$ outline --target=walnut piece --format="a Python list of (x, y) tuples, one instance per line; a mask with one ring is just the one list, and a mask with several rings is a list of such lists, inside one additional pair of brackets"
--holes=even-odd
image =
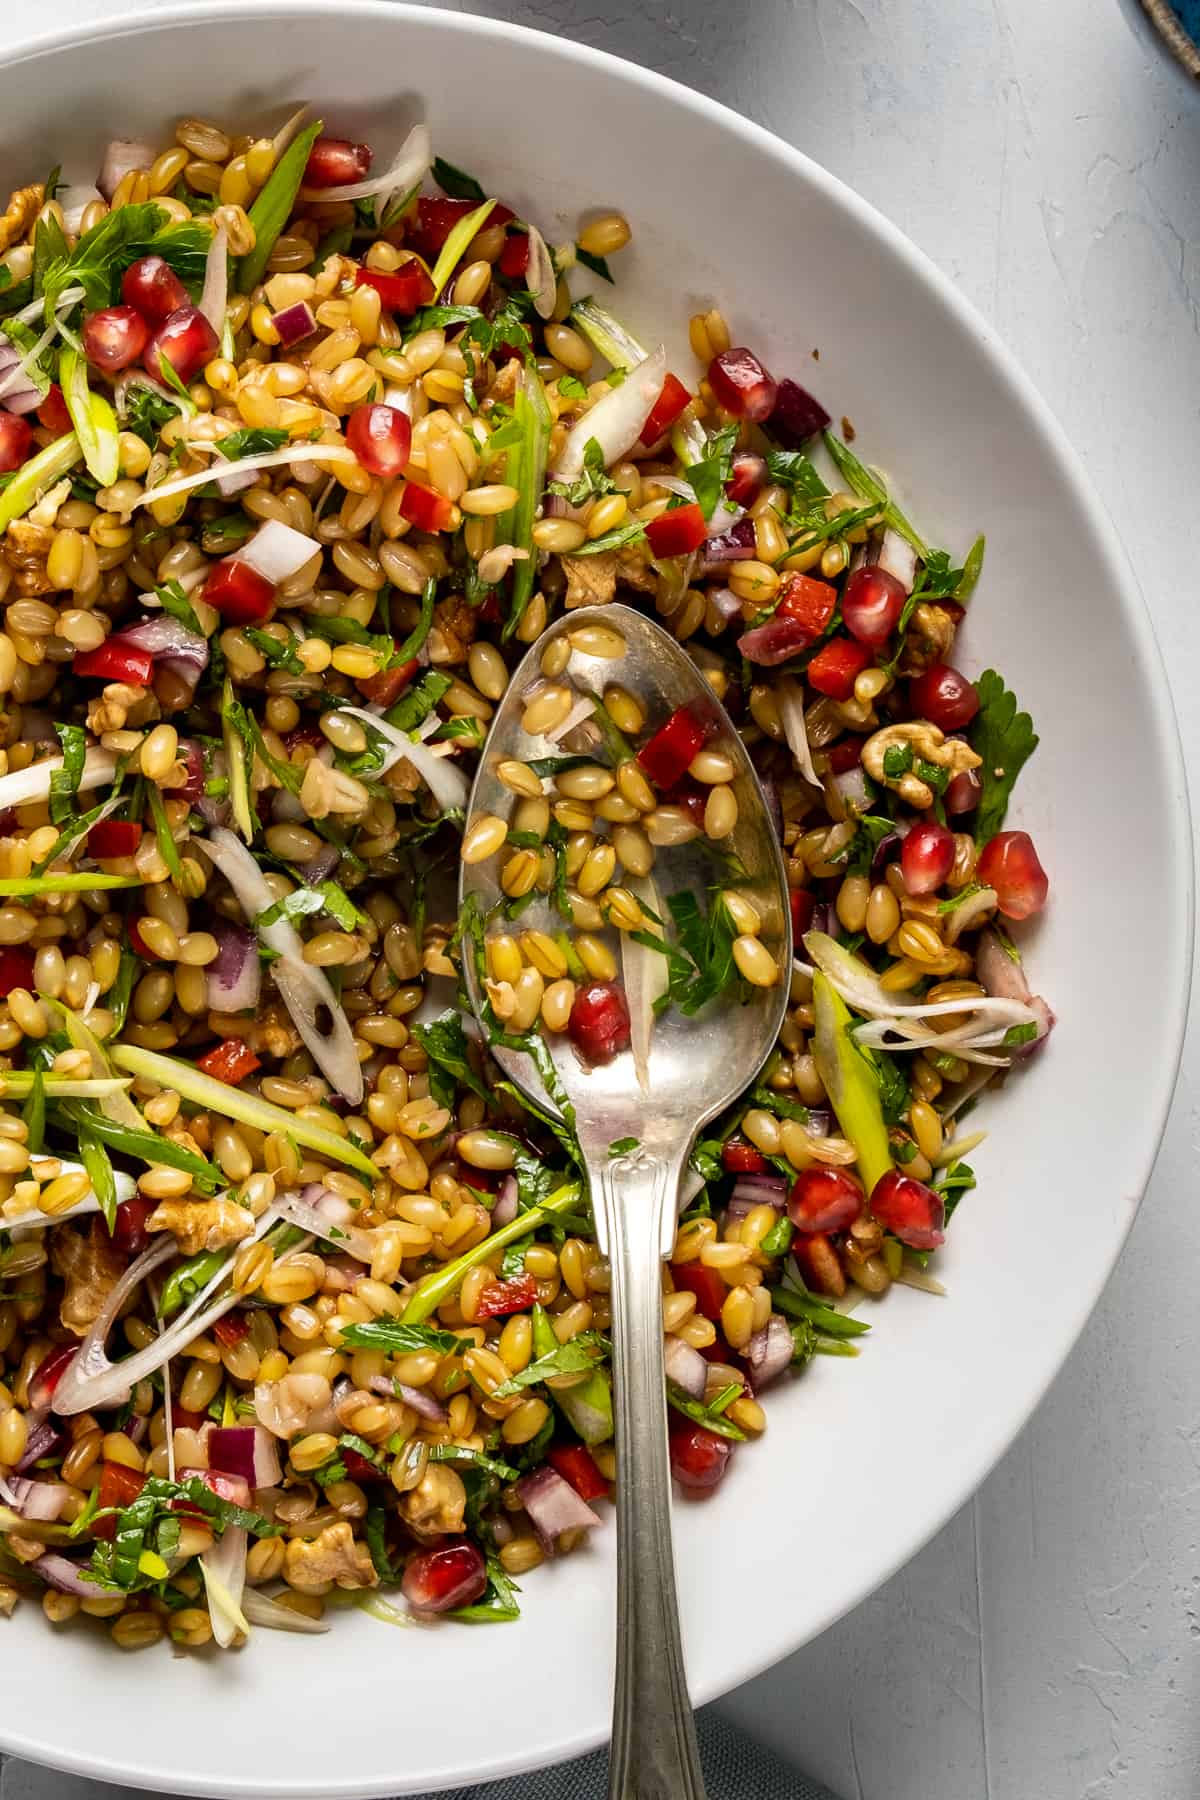
[(656, 593), (658, 580), (656, 573), (645, 560), (644, 550), (637, 546), (629, 546), (616, 552), (618, 579), (619, 584), (650, 594)]
[(565, 609), (569, 610), (588, 605), (608, 604), (614, 599), (617, 581), (618, 560), (615, 551), (606, 551), (584, 557), (562, 556), (560, 560), (567, 582)]
[(371, 1588), (379, 1583), (367, 1546), (355, 1541), (350, 1523), (341, 1521), (327, 1527), (313, 1540), (291, 1539), (285, 1551), (284, 1578), (294, 1590), (312, 1594), (325, 1593), (333, 1583), (344, 1589)]
[(919, 603), (912, 614), (899, 667), (899, 673), (903, 675), (916, 675), (939, 663), (946, 661), (952, 648), (957, 629), (954, 617), (945, 607), (929, 603)]
[(5, 211), (0, 218), (0, 250), (6, 250), (24, 239), (31, 227), (44, 201), (44, 188), (42, 184), (33, 184), (12, 192)]
[(65, 1328), (82, 1337), (101, 1313), (109, 1295), (124, 1271), (126, 1260), (114, 1247), (103, 1221), (96, 1215), (82, 1232), (68, 1226), (50, 1234), (50, 1262), (55, 1273), (63, 1280), (65, 1289), (60, 1308), (60, 1319)]
[(224, 1248), (240, 1242), (252, 1233), (254, 1226), (253, 1215), (228, 1197), (196, 1202), (185, 1197), (161, 1200), (146, 1222), (148, 1232), (172, 1231), (185, 1255)]
[(463, 1482), (453, 1469), (443, 1464), (429, 1464), (418, 1486), (399, 1497), (399, 1510), (413, 1534), (419, 1539), (424, 1540), (461, 1532), (464, 1528), (466, 1492)]
[(46, 559), (55, 534), (52, 528), (33, 523), (26, 519), (12, 521), (8, 528), (5, 547), (7, 560), (14, 570), (14, 584), (21, 596), (28, 597), (55, 591), (54, 584), (47, 575)]
[[(872, 734), (862, 746), (862, 765), (872, 779), (894, 790), (912, 807), (925, 810), (933, 804), (934, 790), (919, 774), (919, 763), (923, 761), (953, 774), (980, 766), (982, 758), (963, 740), (955, 738), (948, 740), (940, 729), (928, 721), (917, 720), (888, 725)], [(901, 771), (889, 774), (884, 767), (888, 750), (909, 751), (908, 765)]]
[(428, 643), (429, 659), (432, 665), (455, 665), (466, 661), (468, 651), (475, 635), (476, 611), (462, 595), (452, 595), (436, 604)]

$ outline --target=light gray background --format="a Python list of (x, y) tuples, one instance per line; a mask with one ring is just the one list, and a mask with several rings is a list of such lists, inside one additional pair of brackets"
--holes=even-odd
[[(1137, 564), (1169, 667), (1190, 765), (1200, 765), (1200, 638), (1195, 619), (1200, 477), (1200, 97), (1190, 103), (1133, 39), (1111, 0), (582, 0), (463, 5), (583, 41), (661, 70), (737, 108), (823, 162), (891, 217), (959, 284), (1016, 351), (1074, 439)], [(1199, 1052), (1194, 1033), (1156, 1175), (1118, 1272), (1064, 1374), (998, 1471), (925, 1552), (838, 1627), (726, 1703), (731, 1714), (849, 1800), (1192, 1800), (1200, 1786), (1200, 1404), (1195, 1371), (1200, 1342), (1200, 1210), (1196, 1203)], [(5, 39), (116, 10), (99, 0), (6, 0)], [(109, 1800), (113, 1790), (8, 1764), (1, 1800)], [(1155, 871), (1124, 868), (1119, 841), (1096, 842), (1096, 880), (1154, 881)], [(1029, 571), (1055, 605), (1054, 571)], [(1119, 996), (1114, 995), (1113, 1056), (1119, 1056)], [(879, 1507), (887, 1506), (887, 1470), (880, 1469)]]

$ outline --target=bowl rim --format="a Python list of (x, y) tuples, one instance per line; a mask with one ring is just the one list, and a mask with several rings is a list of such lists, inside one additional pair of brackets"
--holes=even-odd
[(1135, 27), (1141, 27), (1159, 54), (1167, 60), (1177, 76), (1181, 78), (1191, 93), (1200, 92), (1200, 48), (1180, 20), (1170, 0), (1125, 0), (1125, 9)]
[[(997, 332), (943, 271), (898, 226), (812, 157), (743, 115), (672, 78), (600, 49), (526, 26), (403, 0), (176, 0), (153, 11), (131, 11), (18, 39), (0, 50), (0, 71), (95, 41), (167, 30), (267, 20), (336, 25), (348, 16), (385, 25), (429, 26), (479, 39), (528, 41), (544, 51), (698, 115), (819, 192), (904, 266), (968, 335), (1044, 442), (1086, 522), (1117, 595), (1120, 614), (1155, 694), (1149, 721), (1167, 792), (1163, 798), (1172, 829), (1164, 884), (1172, 898), (1170, 928), (1158, 950), (1171, 995), (1154, 1059), (1147, 1072), (1135, 1197), (1096, 1282), (1064, 1304), (1068, 1320), (1061, 1355), (1023, 1399), (1018, 1416), (1008, 1418), (920, 1527), (864, 1562), (852, 1588), (790, 1644), (745, 1649), (715, 1678), (691, 1688), (695, 1705), (706, 1703), (753, 1678), (835, 1624), (912, 1559), (977, 1490), (1031, 1418), (1077, 1342), (1111, 1276), (1152, 1175), (1176, 1087), (1188, 1015), (1193, 966), (1194, 886), (1191, 813), (1178, 719), (1161, 648), (1130, 556), (1057, 417)], [(7, 1752), (39, 1761), (52, 1754), (54, 1767), (96, 1779), (163, 1786), (163, 1771), (72, 1748), (50, 1752), (6, 1719), (0, 1723), (0, 1740)], [(242, 1800), (265, 1800), (281, 1791), (267, 1778), (221, 1779), (209, 1792)], [(607, 1734), (577, 1729), (565, 1731), (551, 1753), (552, 1764), (594, 1749)], [(512, 1750), (467, 1779), (499, 1778), (530, 1771), (528, 1757)], [(371, 1778), (338, 1783), (338, 1795), (369, 1800), (383, 1791)], [(288, 1786), (296, 1800), (323, 1800), (331, 1789), (299, 1779)], [(168, 1791), (189, 1792), (182, 1781), (167, 1777)]]

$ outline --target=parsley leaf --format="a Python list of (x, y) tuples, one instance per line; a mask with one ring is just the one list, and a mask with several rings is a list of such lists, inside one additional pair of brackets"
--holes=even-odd
[(691, 484), (706, 520), (711, 520), (722, 498), (724, 487), (732, 472), (732, 456), (737, 444), (739, 427), (735, 423), (709, 438), (703, 457), (686, 467), (686, 478)]
[(614, 492), (616, 484), (606, 471), (603, 450), (596, 438), (589, 438), (584, 448), (583, 469), (579, 477), (572, 483), (553, 481), (547, 485), (546, 492), (564, 498), (573, 506), (584, 506), (590, 499)]
[(1009, 798), (1020, 771), (1039, 743), (1030, 715), (1018, 710), (1017, 700), (996, 671), (988, 669), (975, 684), (981, 706), (969, 730), (970, 743), (983, 760), (978, 772), (983, 787), (975, 822), (976, 841), (982, 845), (991, 839), (1003, 824)]
[(257, 915), (254, 923), (257, 930), (285, 919), (289, 920), (325, 911), (343, 930), (353, 931), (364, 923), (364, 916), (353, 903), (340, 885), (332, 880), (325, 880), (315, 886), (303, 886), (295, 889)]
[(229, 433), (215, 442), (221, 456), (233, 460), (274, 451), (288, 441), (288, 431), (279, 428), (245, 427)]
[(611, 1347), (608, 1340), (599, 1332), (584, 1330), (516, 1373), (495, 1390), (492, 1397), (499, 1399), (508, 1398), (526, 1387), (538, 1384), (550, 1377), (588, 1370), (600, 1363), (610, 1354)]
[(62, 824), (73, 812), (73, 798), (77, 791), (84, 771), (86, 755), (86, 735), (82, 727), (77, 725), (57, 724), (55, 728), (62, 747), (64, 759), (63, 766), (50, 774), (49, 807), (52, 823)]
[[(666, 1384), (668, 1405), (688, 1418), (718, 1435), (732, 1440), (743, 1441), (746, 1435), (739, 1427), (725, 1419), (722, 1412), (716, 1412), (702, 1402), (693, 1399), (669, 1377)], [(722, 1393), (719, 1399), (725, 1399)]]
[(471, 1065), (462, 1014), (453, 1009), (448, 1009), (427, 1025), (414, 1025), (414, 1034), (426, 1054), (430, 1064), (429, 1074), (431, 1091), (441, 1104), (455, 1110), (457, 1085), (462, 1084), (487, 1102), (491, 1097), (489, 1091)]
[(882, 508), (884, 522), (906, 539), (924, 561), (929, 553), (927, 547), (910, 522), (890, 498), (886, 488), (876, 475), (865, 467), (847, 446), (830, 431), (826, 430), (823, 435), (826, 448), (847, 485), (853, 492)]
[(791, 489), (794, 501), (802, 501), (811, 506), (827, 497), (829, 490), (807, 454), (802, 451), (770, 450), (766, 458), (768, 470), (774, 481)]
[[(156, 447), (162, 427), (179, 413), (179, 408), (147, 385), (133, 381), (126, 390), (126, 428), (138, 436), (152, 449)], [(246, 535), (250, 528), (246, 520)]]
[(575, 253), (576, 261), (612, 285), (616, 285), (606, 260), (602, 257), (595, 256), (576, 245)]
[(355, 1348), (378, 1349), (390, 1354), (406, 1354), (429, 1349), (441, 1355), (453, 1354), (465, 1347), (455, 1334), (420, 1323), (405, 1323), (392, 1319), (377, 1319), (371, 1321), (347, 1324), (341, 1328), (341, 1341)]
[(184, 281), (196, 288), (203, 280), (212, 231), (195, 221), (173, 222), (160, 205), (152, 201), (128, 205), (108, 214), (79, 238), (70, 254), (56, 256), (46, 267), (43, 284), (48, 322), (61, 293), (71, 286), (83, 286), (87, 311), (105, 307), (118, 297), (120, 278), (132, 262), (147, 254), (159, 254)]
[(441, 157), (435, 157), (431, 170), (432, 178), (446, 195), (452, 198), (481, 203), (488, 197), (476, 178)]
[(513, 1621), (520, 1617), (520, 1608), (515, 1597), (520, 1590), (507, 1574), (496, 1556), (488, 1555), (486, 1561), (487, 1585), (480, 1600), (471, 1605), (451, 1610), (445, 1616), (467, 1623), (493, 1623)]
[(177, 580), (170, 580), (165, 584), (156, 586), (155, 590), (163, 612), (179, 621), (188, 630), (202, 638), (206, 635), (202, 630), (195, 612), (187, 595)]
[(597, 538), (586, 542), (570, 553), (573, 558), (600, 554), (645, 541), (645, 526), (640, 520), (634, 520), (613, 529)]

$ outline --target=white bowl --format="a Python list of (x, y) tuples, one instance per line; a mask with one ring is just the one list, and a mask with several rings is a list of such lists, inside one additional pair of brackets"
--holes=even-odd
[[(875, 1330), (858, 1362), (824, 1360), (770, 1399), (766, 1440), (745, 1449), (713, 1501), (675, 1506), (685, 1638), (696, 1700), (725, 1691), (825, 1628), (911, 1556), (983, 1478), (1035, 1407), (1094, 1305), (1135, 1214), (1167, 1110), (1182, 1033), (1190, 963), (1190, 855), (1183, 773), (1163, 670), (1129, 565), (1056, 424), (1001, 346), (945, 279), (862, 201), (797, 152), (702, 97), (592, 51), (482, 19), (349, 0), (158, 13), (9, 55), (0, 66), (0, 166), (15, 184), (61, 160), (69, 177), (90, 178), (104, 142), (194, 111), (243, 128), (288, 100), (309, 99), (334, 129), (391, 148), (423, 110), (441, 151), (540, 222), (551, 241), (593, 204), (620, 204), (633, 220), (635, 246), (620, 257), (616, 308), (650, 341), (664, 334), (687, 373), (686, 316), (719, 301), (743, 341), (854, 420), (861, 453), (896, 473), (905, 502), (932, 539), (962, 553), (978, 529), (988, 533), (988, 560), (963, 646), (969, 668), (1000, 667), (1043, 735), (1009, 820), (1034, 832), (1053, 883), (1052, 904), (1029, 939), (1032, 973), (1060, 1019), (1046, 1052), (980, 1114), (995, 1136), (973, 1157), (981, 1182), (955, 1219), (941, 1264), (949, 1299), (898, 1291), (872, 1315)], [(351, 1613), (323, 1640), (260, 1633), (241, 1655), (127, 1660), (98, 1632), (50, 1629), (32, 1605), (2, 1629), (6, 1694), (0, 1736), (6, 1750), (98, 1777), (208, 1795), (369, 1796), (421, 1791), (531, 1768), (588, 1748), (606, 1736), (610, 1687), (614, 1535), (610, 1525), (588, 1551), (524, 1580), (525, 1617), (513, 1627), (393, 1630)]]

